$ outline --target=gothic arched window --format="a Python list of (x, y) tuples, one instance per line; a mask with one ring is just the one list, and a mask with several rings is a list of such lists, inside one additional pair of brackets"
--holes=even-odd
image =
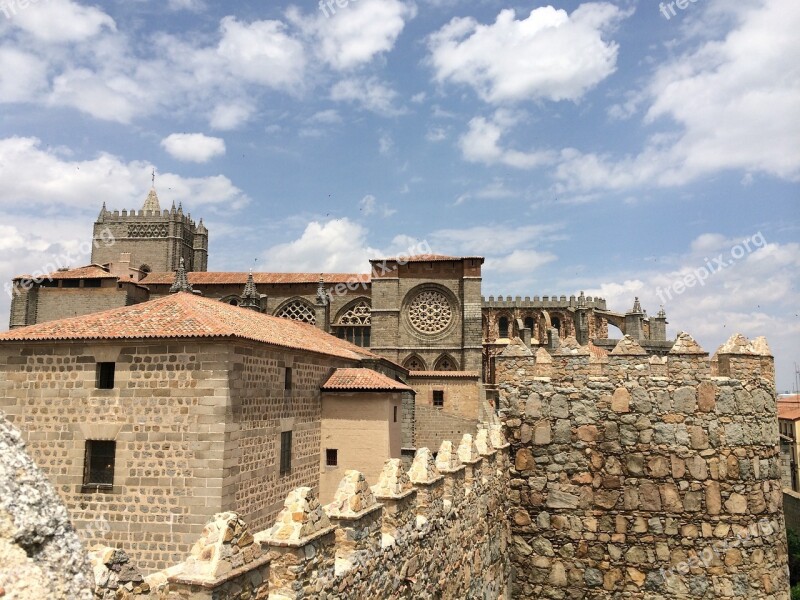
[(285, 304), (276, 314), (276, 316), (314, 325), (316, 324), (316, 316), (314, 308), (307, 302), (301, 299), (297, 299)]
[(509, 320), (505, 317), (501, 317), (499, 320), (499, 338), (507, 338), (509, 335)]
[(423, 360), (419, 356), (415, 355), (412, 355), (404, 361), (403, 366), (410, 371), (425, 371), (427, 368)]
[(336, 322), (333, 326), (333, 331), (337, 337), (348, 341), (362, 347), (370, 347), (371, 319), (371, 306), (367, 300), (360, 300), (351, 305), (348, 309), (339, 316)]
[(457, 364), (451, 356), (447, 355), (444, 355), (437, 360), (434, 369), (436, 371), (457, 371)]

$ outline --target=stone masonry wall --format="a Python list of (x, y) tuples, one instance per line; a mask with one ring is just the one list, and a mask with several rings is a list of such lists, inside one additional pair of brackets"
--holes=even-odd
[(515, 598), (719, 598), (788, 599), (787, 563), (780, 477), (774, 381), (759, 376), (765, 353), (751, 350), (725, 361), (728, 376), (716, 377), (706, 354), (684, 333), (666, 358), (650, 357), (627, 336), (603, 363), (573, 345), (552, 356), (540, 349), (536, 356), (500, 356), (497, 363), (502, 415), (512, 447), (510, 513), (513, 535), (512, 551), (515, 575)]
[(419, 449), (408, 472), (399, 459), (388, 459), (378, 480), (372, 487), (359, 471), (346, 471), (332, 503), (322, 507), (311, 487), (301, 487), (290, 492), (273, 526), (255, 534), (236, 513), (217, 513), (206, 525), (185, 561), (143, 580), (123, 550), (101, 549), (91, 555), (98, 583), (96, 598), (127, 598), (139, 600), (295, 600), (306, 599), (343, 600), (386, 599), (403, 600), (456, 599), (509, 600), (509, 526), (504, 517), (509, 463), (508, 446), (498, 429), (483, 429), (474, 436), (466, 433), (458, 447), (446, 440), (439, 449), (436, 461), (428, 448)]

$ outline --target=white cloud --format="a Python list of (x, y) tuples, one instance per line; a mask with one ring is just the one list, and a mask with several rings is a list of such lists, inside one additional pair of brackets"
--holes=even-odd
[(243, 77), (248, 81), (277, 89), (296, 90), (303, 85), (306, 62), (305, 51), (302, 43), (288, 34), (286, 25), (279, 21), (257, 21), (250, 23), (239, 22), (235, 17), (225, 17), (221, 23), (222, 38), (216, 52), (222, 57), (233, 75)]
[(416, 16), (416, 6), (412, 3), (406, 3), (400, 0), (363, 0), (358, 2), (354, 1), (339, 9), (333, 2), (333, 15), (328, 11), (328, 16), (318, 10), (314, 16), (306, 16), (295, 9), (288, 11), (288, 17), (296, 26), (304, 31), (309, 40), (309, 45), (314, 48), (319, 59), (338, 71), (350, 70), (370, 62), (377, 56), (392, 50), (407, 21)]
[(332, 109), (327, 109), (316, 113), (308, 120), (312, 123), (317, 123), (329, 125), (342, 123), (342, 119), (338, 112)]
[(487, 259), (484, 268), (488, 271), (504, 274), (510, 273), (519, 274), (528, 274), (540, 267), (553, 261), (557, 260), (557, 256), (549, 252), (542, 252), (534, 250), (515, 250), (509, 254), (501, 257), (491, 258)]
[[(5, 183), (0, 188), (0, 210), (17, 210), (20, 206), (59, 209), (68, 207), (96, 211), (104, 200), (110, 208), (140, 208), (150, 185), (151, 164), (142, 161), (124, 162), (118, 157), (104, 153), (87, 160), (67, 160), (56, 150), (42, 147), (40, 140), (33, 138), (12, 137), (0, 140), (0, 179)], [(158, 189), (162, 205), (191, 199), (192, 207), (222, 205), (227, 210), (238, 209), (250, 200), (228, 178), (221, 175), (201, 178), (186, 178), (170, 173), (159, 174)], [(52, 239), (61, 239), (55, 231)]]
[(47, 63), (34, 55), (11, 47), (0, 47), (0, 103), (24, 102), (36, 97), (41, 93), (47, 90), (48, 85), (47, 76)]
[(93, 37), (105, 29), (115, 31), (117, 26), (111, 17), (98, 8), (84, 6), (70, 0), (49, 0), (45, 1), (31, 2), (24, 8), (17, 2), (3, 3), (3, 11), (11, 11), (10, 22), (33, 36), (39, 41), (47, 43), (80, 42)]
[(534, 9), (526, 19), (517, 20), (514, 9), (502, 10), (493, 25), (483, 25), (471, 18), (456, 18), (429, 37), (430, 63), (435, 71), (435, 78), (439, 83), (450, 82), (472, 86), (484, 101), (494, 104), (538, 99), (561, 100), (577, 100), (615, 71), (618, 51), (617, 44), (603, 39), (625, 15), (619, 8), (607, 3), (587, 3), (580, 6), (571, 14), (550, 6)]
[(538, 225), (510, 226), (506, 225), (485, 225), (459, 229), (443, 229), (434, 231), (429, 235), (432, 245), (436, 248), (438, 253), (461, 255), (501, 256), (542, 243), (563, 239), (563, 235), (558, 233), (564, 227), (559, 224), (542, 224)]
[(225, 131), (237, 129), (249, 120), (255, 111), (254, 107), (247, 100), (242, 99), (228, 103), (218, 104), (211, 113), (209, 120), (210, 126), (214, 129)]
[(435, 127), (428, 130), (426, 134), (426, 140), (434, 143), (444, 141), (447, 137), (447, 129), (439, 127)]
[(460, 138), (459, 143), (464, 158), (470, 162), (482, 163), (488, 165), (503, 165), (523, 169), (530, 169), (554, 162), (556, 156), (550, 151), (539, 151), (525, 152), (502, 148), (500, 142), (503, 135), (512, 128), (517, 120), (506, 111), (500, 110), (489, 120), (482, 117), (474, 117), (469, 124), (469, 130)]
[(168, 0), (168, 9), (175, 11), (180, 11), (184, 10), (192, 12), (200, 12), (206, 9), (206, 3), (202, 0)]
[(320, 272), (345, 272), (362, 273), (369, 269), (369, 259), (380, 254), (379, 250), (369, 247), (367, 240), (367, 230), (359, 224), (346, 218), (323, 222), (313, 221), (308, 224), (300, 237), (290, 242), (274, 246), (262, 253), (264, 268), (279, 271)]
[(203, 134), (174, 133), (163, 139), (160, 144), (172, 157), (178, 160), (188, 162), (205, 163), (215, 157), (225, 155), (226, 149), (224, 140), (220, 138), (207, 136)]
[[(710, 232), (697, 237), (682, 254), (658, 262), (666, 264), (664, 268), (639, 271), (634, 278), (626, 273), (608, 274), (601, 277), (599, 285), (587, 286), (586, 295), (605, 297), (612, 309), (624, 311), (632, 305), (634, 296), (638, 296), (644, 308), (653, 316), (663, 303), (670, 323), (671, 336), (680, 330), (688, 331), (711, 354), (734, 333), (740, 332), (751, 338), (765, 334), (776, 357), (780, 381), (791, 381), (792, 362), (798, 360), (796, 339), (800, 332), (800, 322), (797, 316), (797, 290), (800, 284), (800, 243), (772, 244), (757, 232), (735, 239)], [(709, 263), (716, 268), (718, 257), (730, 264), (705, 278), (702, 285), (697, 282), (697, 276)], [(691, 287), (676, 284), (693, 280)]]
[(385, 204), (378, 203), (377, 199), (373, 195), (369, 194), (362, 198), (362, 199), (359, 203), (360, 208), (359, 209), (364, 216), (371, 216), (377, 214), (384, 218), (386, 218), (398, 212)]
[(562, 190), (626, 189), (644, 185), (679, 186), (722, 171), (733, 169), (745, 171), (751, 177), (758, 172), (793, 181), (800, 179), (800, 69), (796, 56), (800, 55), (800, 39), (796, 34), (800, 21), (800, 4), (792, 0), (765, 0), (744, 4), (714, 4), (713, 9), (702, 13), (699, 6), (697, 15), (712, 32), (719, 23), (734, 19), (735, 26), (720, 40), (705, 41), (659, 66), (636, 103), (648, 105), (643, 123), (649, 126), (667, 123), (677, 127), (676, 134), (653, 134), (639, 154), (622, 158), (567, 149), (556, 175)]
[(373, 76), (368, 78), (350, 78), (339, 81), (331, 88), (331, 99), (335, 101), (354, 102), (362, 108), (384, 116), (394, 116), (404, 114), (404, 110), (395, 106), (395, 102), (398, 96), (397, 92)]
[(394, 147), (394, 141), (391, 135), (387, 133), (382, 133), (379, 139), (379, 150), (380, 154), (385, 156), (390, 154)]

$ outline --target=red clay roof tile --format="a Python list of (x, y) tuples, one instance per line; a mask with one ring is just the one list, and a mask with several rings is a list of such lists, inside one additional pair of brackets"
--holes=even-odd
[(117, 277), (109, 273), (108, 269), (95, 264), (61, 271), (56, 271), (52, 273), (35, 278), (31, 275), (21, 275), (14, 278), (14, 280), (18, 280), (22, 279), (27, 280), (35, 279), (40, 280), (50, 279), (57, 280), (64, 279), (105, 278), (116, 279)]
[(335, 370), (322, 387), (322, 391), (381, 391), (404, 392), (413, 392), (412, 388), (400, 382), (393, 380), (387, 376), (367, 368), (340, 368)]
[(0, 342), (82, 340), (225, 338), (239, 338), (284, 347), (357, 360), (365, 358), (378, 359), (377, 355), (322, 331), (314, 326), (237, 307), (211, 299), (187, 293), (178, 293), (136, 305), (14, 329), (0, 334)]

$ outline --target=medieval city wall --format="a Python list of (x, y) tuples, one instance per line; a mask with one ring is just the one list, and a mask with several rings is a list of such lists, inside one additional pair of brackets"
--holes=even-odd
[(230, 600), (285, 600), (323, 598), (330, 600), (388, 598), (413, 600), (471, 598), (508, 600), (510, 557), (508, 550), (509, 531), (505, 513), (509, 448), (498, 429), (483, 429), (474, 436), (466, 434), (457, 447), (448, 441), (440, 447), (435, 460), (427, 448), (419, 449), (407, 472), (398, 458), (387, 461), (378, 481), (372, 486), (359, 471), (346, 471), (332, 503), (322, 507), (312, 489), (305, 487), (291, 491), (273, 526), (256, 533), (235, 513), (220, 513), (209, 521), (185, 562), (143, 579), (124, 552), (110, 548), (97, 549), (91, 555), (97, 581), (97, 597), (166, 600), (197, 600), (223, 598)]
[(788, 599), (787, 557), (782, 506), (774, 377), (769, 379), (771, 356), (746, 340), (730, 354), (724, 346), (713, 361), (684, 333), (666, 358), (650, 357), (629, 337), (605, 360), (589, 356), (586, 350), (571, 344), (552, 356), (540, 349), (534, 357), (529, 351), (508, 352), (496, 360), (502, 415), (512, 447), (509, 496), (515, 585), (514, 597), (521, 598), (696, 598)]

